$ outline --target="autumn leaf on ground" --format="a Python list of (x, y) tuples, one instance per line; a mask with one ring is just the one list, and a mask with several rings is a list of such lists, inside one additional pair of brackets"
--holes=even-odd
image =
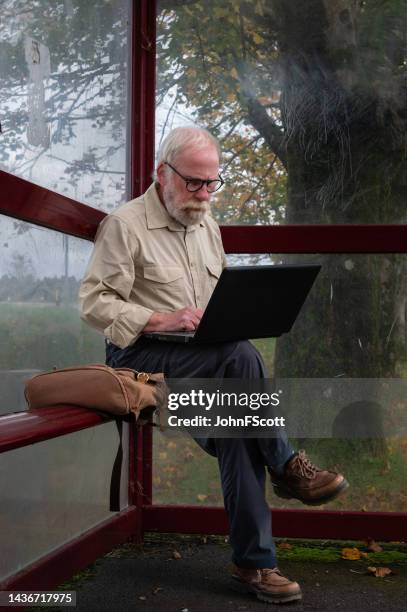
[(196, 496), (198, 501), (202, 502), (206, 500), (208, 496), (207, 494), (197, 494), (197, 496)]
[(287, 542), (283, 542), (279, 544), (278, 543), (278, 548), (284, 550), (290, 550), (294, 547), (289, 543)]
[(342, 551), (342, 558), (348, 560), (359, 560), (361, 557), (361, 553), (359, 549), (357, 548), (343, 548)]
[(379, 577), (382, 578), (389, 575), (394, 574), (394, 573), (390, 568), (384, 567), (375, 567), (369, 566), (367, 569), (369, 573), (373, 574), (375, 577)]
[(174, 550), (172, 554), (173, 558), (178, 560), (182, 558), (182, 555), (176, 550)]
[(365, 541), (364, 542), (365, 546), (370, 550), (374, 552), (380, 552), (383, 550), (381, 546), (371, 538), (369, 538)]
[(153, 592), (154, 595), (158, 593), (164, 589), (161, 587), (155, 587), (152, 592)]

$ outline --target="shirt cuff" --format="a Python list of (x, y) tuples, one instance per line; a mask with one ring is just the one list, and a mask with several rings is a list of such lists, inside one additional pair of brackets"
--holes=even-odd
[(111, 325), (104, 329), (104, 335), (115, 345), (123, 349), (137, 341), (140, 336), (142, 331), (155, 311), (142, 306), (131, 304), (126, 304), (122, 311), (114, 320)]

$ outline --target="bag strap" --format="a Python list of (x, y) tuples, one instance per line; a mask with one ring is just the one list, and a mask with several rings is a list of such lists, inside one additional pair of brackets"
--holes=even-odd
[(123, 419), (118, 416), (115, 420), (119, 436), (119, 444), (112, 469), (110, 487), (110, 505), (109, 509), (113, 512), (120, 511), (120, 495), (121, 475), (121, 471), (123, 459), (123, 446), (122, 442), (123, 424)]
[[(112, 512), (116, 512), (120, 511), (120, 499), (121, 477), (121, 471), (123, 459), (123, 446), (122, 442), (123, 426), (123, 422), (127, 417), (116, 417), (115, 420), (119, 436), (119, 444), (112, 469), (110, 487), (110, 503), (109, 510)], [(159, 427), (161, 432), (166, 428), (161, 425), (163, 424), (157, 424), (151, 421), (146, 420), (145, 423), (155, 427)], [(142, 419), (140, 423), (144, 423)]]

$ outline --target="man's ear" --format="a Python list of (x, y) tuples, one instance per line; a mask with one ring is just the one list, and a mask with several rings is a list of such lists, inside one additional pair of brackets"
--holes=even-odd
[(156, 171), (158, 184), (159, 183), (162, 187), (164, 185), (166, 178), (166, 171), (165, 166), (163, 162), (161, 162), (157, 167)]

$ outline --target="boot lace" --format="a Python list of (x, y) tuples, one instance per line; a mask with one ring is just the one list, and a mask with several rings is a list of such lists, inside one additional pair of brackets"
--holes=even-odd
[(280, 576), (282, 576), (281, 572), (280, 571), (277, 567), (273, 568), (264, 568), (260, 570), (262, 576), (266, 577), (271, 575), (272, 574), (276, 574)]
[(314, 478), (318, 469), (308, 458), (304, 450), (300, 450), (297, 456), (293, 460), (290, 466), (291, 470), (302, 477), (310, 479)]

